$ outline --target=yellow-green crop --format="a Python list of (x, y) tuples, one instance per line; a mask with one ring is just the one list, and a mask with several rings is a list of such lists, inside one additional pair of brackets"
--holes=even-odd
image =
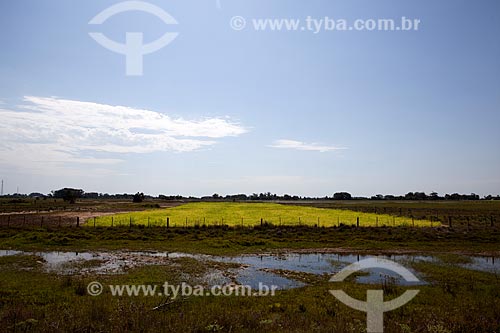
[(381, 214), (365, 213), (346, 210), (327, 209), (269, 203), (250, 203), (205, 202), (201, 203), (190, 203), (172, 208), (158, 209), (99, 217), (96, 221), (98, 226), (114, 226), (134, 224), (157, 226), (165, 226), (168, 217), (170, 226), (220, 225), (239, 226), (252, 226), (259, 225), (261, 221), (277, 225), (314, 225), (330, 227), (342, 223), (348, 225), (356, 225), (358, 217), (360, 226), (424, 226), (439, 225), (439, 223), (426, 220), (414, 220), (410, 218)]

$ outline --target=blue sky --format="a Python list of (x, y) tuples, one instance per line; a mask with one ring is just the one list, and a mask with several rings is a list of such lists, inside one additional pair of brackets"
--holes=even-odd
[[(151, 14), (140, 12), (120, 13), (98, 27), (87, 24), (97, 13), (121, 1), (1, 0), (0, 5), (0, 174), (5, 183), (5, 193), (47, 191), (69, 185), (91, 191), (115, 193), (143, 191), (149, 193), (196, 195), (265, 192), (286, 193), (310, 196), (329, 196), (338, 191), (348, 191), (355, 195), (402, 194), (410, 191), (465, 192), (500, 194), (500, 16), (499, 1), (361, 0), (221, 0), (218, 7), (215, 0), (150, 0), (177, 20), (178, 25), (167, 25)], [(254, 31), (250, 23), (253, 18), (285, 18), (304, 19), (308, 16), (350, 20), (407, 17), (421, 20), (419, 31), (323, 31), (317, 34), (307, 31)], [(146, 43), (155, 40), (168, 31), (180, 33), (167, 47), (145, 56), (143, 76), (125, 76), (125, 57), (101, 47), (88, 34), (97, 31), (123, 44), (126, 32), (143, 32)], [(229, 22), (236, 15), (247, 18), (247, 27), (241, 31), (231, 29)]]

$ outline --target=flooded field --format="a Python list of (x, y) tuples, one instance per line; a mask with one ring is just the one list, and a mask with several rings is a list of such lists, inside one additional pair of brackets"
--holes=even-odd
[[(402, 317), (398, 311), (388, 313), (385, 319), (387, 332), (497, 332), (500, 311), (498, 233), (487, 230), (438, 228), (350, 228), (286, 227), (230, 228), (222, 227), (161, 229), (134, 226), (125, 228), (30, 228), (14, 230), (4, 228), (0, 254), (2, 301), (5, 305), (0, 312), (0, 331), (55, 331), (91, 331), (132, 331), (155, 332), (165, 331), (202, 332), (208, 331), (233, 332), (366, 332), (366, 315), (345, 305), (329, 292), (338, 288), (357, 300), (366, 300), (368, 290), (382, 290), (389, 301), (409, 290), (419, 290), (419, 294), (402, 309), (411, 316)], [(110, 286), (141, 286), (161, 289), (166, 281), (171, 286), (200, 286), (207, 290), (220, 287), (230, 290), (248, 286), (258, 292), (260, 284), (278, 289), (276, 295), (267, 297), (212, 296), (167, 298), (163, 296), (139, 295), (115, 296)], [(329, 281), (354, 262), (361, 264), (373, 258), (381, 262), (389, 260), (408, 270), (418, 280), (409, 284), (401, 274), (382, 269), (356, 270), (336, 282)], [(96, 297), (87, 289), (97, 281), (103, 286), (103, 293)]]
[[(500, 261), (494, 257), (489, 257), (457, 255), (456, 259), (452, 262), (443, 261), (439, 256), (406, 254), (373, 256), (364, 254), (328, 253), (293, 253), (229, 256), (215, 256), (174, 252), (151, 252), (143, 251), (129, 252), (125, 251), (111, 252), (59, 252), (55, 251), (39, 252), (28, 252), (9, 250), (0, 250), (0, 257), (5, 256), (28, 255), (38, 257), (40, 263), (45, 271), (62, 275), (123, 274), (129, 269), (147, 265), (175, 265), (175, 259), (182, 258), (190, 258), (200, 261), (229, 264), (227, 267), (214, 269), (205, 274), (199, 282), (209, 285), (232, 283), (247, 285), (257, 288), (259, 283), (278, 286), (281, 290), (301, 287), (307, 284), (307, 277), (313, 277), (318, 279), (325, 280), (348, 265), (372, 257), (389, 259), (412, 268), (412, 263), (425, 262), (462, 267), (471, 270), (496, 273), (500, 272)], [(398, 285), (405, 285), (426, 284), (425, 277), (417, 271), (410, 269), (419, 279), (419, 283), (408, 283), (395, 273), (381, 269), (368, 269), (355, 277), (356, 282), (362, 284), (377, 284), (389, 280)]]

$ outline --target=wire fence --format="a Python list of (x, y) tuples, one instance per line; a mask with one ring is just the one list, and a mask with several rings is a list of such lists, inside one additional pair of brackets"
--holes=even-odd
[(106, 216), (104, 221), (103, 216), (93, 216), (87, 217), (73, 216), (30, 214), (0, 215), (0, 228), (32, 228), (81, 227), (90, 228), (138, 227), (143, 228), (147, 227), (176, 228), (223, 227), (281, 227), (301, 226), (306, 227), (373, 227), (438, 227), (459, 228), (466, 227), (467, 229), (480, 227), (497, 228), (495, 216), (444, 216), (438, 219), (432, 217), (428, 220), (420, 220), (412, 217), (380, 215), (365, 220), (360, 217), (346, 218), (338, 216), (332, 219), (310, 218), (306, 219), (299, 217), (291, 219), (285, 219), (273, 217), (272, 219), (238, 218), (227, 219), (222, 217), (217, 219), (204, 217), (196, 218), (148, 217), (136, 218), (132, 217)]

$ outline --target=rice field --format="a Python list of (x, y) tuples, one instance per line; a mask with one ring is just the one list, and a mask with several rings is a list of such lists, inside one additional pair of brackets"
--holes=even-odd
[[(300, 225), (328, 227), (338, 226), (342, 224), (347, 225), (357, 225), (359, 220), (359, 227), (392, 226), (414, 226), (422, 227), (439, 226), (440, 222), (432, 222), (428, 220), (414, 219), (410, 217), (358, 212), (340, 209), (328, 209), (267, 203), (228, 203), (205, 202), (201, 203), (190, 203), (171, 208), (148, 210), (144, 211), (97, 217), (95, 221), (96, 226), (127, 226), (131, 224), (135, 225), (156, 226), (166, 226), (168, 217), (170, 227), (184, 227), (221, 225), (236, 226), (256, 226), (262, 223), (287, 226)], [(87, 225), (93, 225), (93, 220), (89, 220)]]

